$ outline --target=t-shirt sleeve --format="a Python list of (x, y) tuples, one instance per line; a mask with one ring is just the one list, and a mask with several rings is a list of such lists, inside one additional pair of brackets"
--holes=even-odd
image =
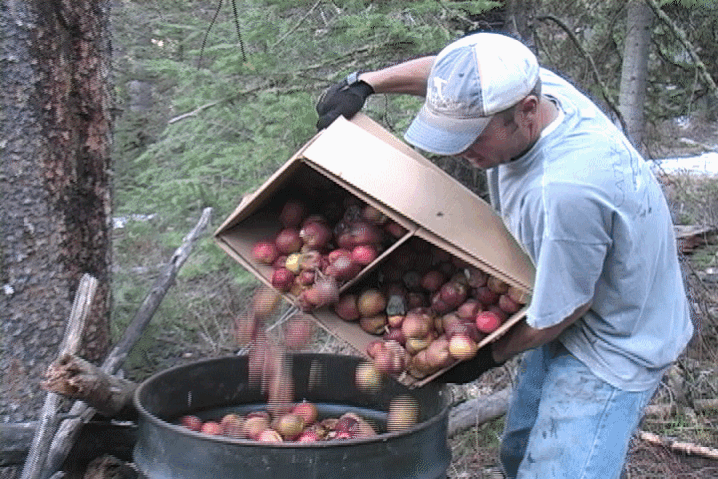
[(611, 226), (611, 214), (601, 199), (575, 185), (558, 185), (548, 185), (543, 193), (535, 196), (524, 204), (520, 230), (520, 235), (536, 265), (536, 275), (532, 300), (527, 313), (527, 324), (539, 329), (550, 327), (558, 324), (578, 308), (592, 299), (597, 281), (602, 273), (604, 261), (611, 244), (610, 230)]

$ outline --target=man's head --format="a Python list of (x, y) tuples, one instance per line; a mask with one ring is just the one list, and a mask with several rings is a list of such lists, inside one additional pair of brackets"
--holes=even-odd
[[(421, 149), (442, 155), (455, 155), (468, 151), (486, 129), (486, 135), (499, 126), (510, 127), (517, 114), (538, 106), (540, 95), (536, 88), (540, 88), (538, 62), (532, 52), (520, 42), (504, 35), (487, 33), (477, 33), (463, 38), (449, 45), (438, 54), (428, 78), (426, 102), (405, 134), (406, 140)], [(495, 131), (502, 136), (511, 132)], [(524, 105), (525, 101), (532, 98), (536, 100)]]

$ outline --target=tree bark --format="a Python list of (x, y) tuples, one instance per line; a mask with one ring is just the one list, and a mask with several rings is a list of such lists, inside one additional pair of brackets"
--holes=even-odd
[(0, 337), (0, 422), (17, 422), (36, 417), (44, 397), (38, 383), (48, 365), (55, 359), (77, 286), (82, 275), (88, 273), (98, 279), (96, 300), (89, 315), (81, 355), (94, 362), (103, 357), (109, 347), (110, 211), (111, 90), (108, 79), (110, 71), (109, 2), (101, 0), (7, 0), (0, 5), (0, 193), (0, 304), (2, 333)]
[(619, 99), (619, 109), (625, 121), (628, 136), (636, 148), (641, 149), (645, 128), (644, 106), (647, 85), (648, 55), (651, 42), (651, 29), (654, 15), (651, 9), (644, 0), (630, 0), (627, 5), (626, 32), (622, 66)]
[(530, 48), (535, 52), (535, 44), (533, 36), (532, 20), (533, 12), (535, 11), (534, 0), (505, 0), (505, 7), (506, 16), (505, 23), (505, 30), (510, 34), (520, 39)]

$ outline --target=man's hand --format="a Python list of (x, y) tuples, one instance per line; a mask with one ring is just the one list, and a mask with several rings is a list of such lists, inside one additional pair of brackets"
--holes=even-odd
[(316, 110), (319, 116), (317, 124), (317, 130), (322, 130), (331, 124), (338, 116), (342, 115), (346, 118), (349, 119), (362, 109), (367, 97), (374, 93), (374, 89), (366, 82), (359, 80), (349, 83), (346, 79), (341, 82), (333, 85), (323, 92), (316, 106)]
[(477, 379), (485, 372), (493, 368), (502, 365), (495, 361), (492, 355), (492, 351), (490, 345), (480, 349), (474, 358), (459, 363), (433, 380), (439, 383), (446, 383), (465, 384), (473, 381)]

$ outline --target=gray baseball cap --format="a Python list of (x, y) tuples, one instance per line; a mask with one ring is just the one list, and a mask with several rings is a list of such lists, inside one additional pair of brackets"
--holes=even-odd
[(535, 55), (519, 41), (504, 35), (491, 33), (477, 33), (458, 40), (449, 45), (438, 54), (428, 78), (426, 101), (405, 134), (405, 138), (408, 142), (425, 151), (443, 155), (453, 155), (465, 151), (483, 131), (493, 115), (514, 105), (530, 93), (539, 79), (539, 66)]

